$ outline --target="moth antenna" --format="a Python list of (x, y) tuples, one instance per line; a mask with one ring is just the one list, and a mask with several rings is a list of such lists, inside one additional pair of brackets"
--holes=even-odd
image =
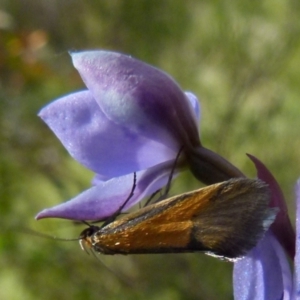
[(94, 251), (92, 242), (89, 238), (98, 230), (100, 230), (100, 227), (89, 224), (87, 221), (82, 220), (82, 223), (86, 224), (89, 227), (83, 231), (80, 235), (79, 239), (79, 243), (82, 250), (86, 252), (88, 255), (92, 254), (107, 270), (117, 277), (119, 281), (123, 283), (126, 287), (134, 288), (134, 286), (128, 279), (121, 275), (117, 273), (112, 269), (109, 267), (97, 256), (95, 251)]
[(126, 277), (118, 273), (110, 267), (102, 260), (97, 255), (93, 249), (91, 249), (91, 252), (94, 257), (111, 273), (125, 286), (128, 288), (132, 289), (136, 288), (136, 287), (132, 281), (131, 281)]
[(44, 238), (46, 238), (61, 241), (77, 241), (80, 239), (78, 238), (72, 238), (70, 239), (66, 238), (62, 238), (54, 236), (44, 233), (38, 232), (32, 229), (28, 228), (22, 228), (23, 233), (29, 234), (37, 236)]
[[(44, 233), (38, 232), (32, 229), (28, 228), (22, 228), (21, 231), (22, 232), (26, 234), (34, 235), (39, 237), (61, 241), (79, 241), (81, 247), (83, 251), (85, 251), (89, 256), (91, 252), (92, 254), (105, 268), (115, 276), (116, 276), (121, 283), (128, 288), (135, 288), (134, 284), (125, 277), (117, 273), (103, 262), (96, 254), (93, 250), (94, 249), (90, 248), (90, 252), (87, 248), (87, 247), (84, 242), (79, 236), (79, 238), (69, 239), (65, 238), (61, 238)], [(88, 223), (89, 222), (84, 221), (81, 222), (88, 226), (91, 227), (93, 226)]]

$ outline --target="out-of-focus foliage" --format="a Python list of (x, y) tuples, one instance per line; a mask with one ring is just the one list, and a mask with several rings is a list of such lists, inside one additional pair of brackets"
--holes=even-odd
[[(254, 168), (245, 156), (246, 152), (256, 155), (272, 170), (284, 189), (293, 214), (293, 186), (300, 173), (299, 137), (300, 123), (300, 71), (300, 4), (298, 0), (252, 1), (146, 0), (102, 0), (96, 1), (60, 0), (2, 0), (0, 8), (0, 189), (0, 299), (65, 299), (232, 299), (231, 265), (200, 254), (170, 255), (154, 255), (100, 257), (113, 272), (109, 271), (97, 259), (82, 252), (76, 242), (60, 242), (26, 233), (26, 227), (65, 238), (76, 238), (83, 227), (61, 220), (34, 221), (34, 215), (41, 209), (58, 203), (75, 195), (90, 185), (91, 173), (71, 159), (53, 135), (36, 116), (39, 109), (50, 101), (64, 94), (84, 86), (71, 64), (67, 51), (73, 49), (109, 49), (127, 53), (157, 66), (172, 74), (185, 90), (191, 90), (201, 98), (202, 111), (201, 132), (203, 144), (226, 157), (250, 176), (254, 176)], [(173, 193), (196, 188), (200, 185), (187, 174), (175, 182)]]

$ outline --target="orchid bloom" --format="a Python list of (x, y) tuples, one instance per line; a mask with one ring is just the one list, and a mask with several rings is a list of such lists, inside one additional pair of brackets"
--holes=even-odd
[[(268, 183), (271, 191), (271, 206), (279, 207), (280, 210), (275, 221), (263, 239), (242, 259), (237, 261), (234, 265), (233, 279), (234, 283), (234, 297), (238, 300), (255, 300), (300, 299), (300, 249), (299, 243), (300, 227), (300, 222), (299, 218), (300, 212), (300, 180), (297, 184), (296, 190), (297, 200), (297, 217), (296, 221), (297, 241), (291, 223), (288, 217), (286, 204), (281, 190), (275, 179), (265, 166), (255, 157), (248, 155), (254, 163), (258, 172), (258, 178)], [(288, 259), (288, 255), (294, 262), (294, 276), (292, 275)], [(296, 255), (295, 252), (295, 239), (296, 241)]]
[[(146, 196), (150, 195), (167, 184), (175, 165), (175, 173), (187, 165), (197, 178), (205, 183), (213, 183), (244, 175), (241, 172), (220, 156), (201, 145), (198, 129), (200, 110), (197, 98), (189, 92), (184, 93), (178, 85), (170, 76), (155, 68), (129, 56), (117, 53), (104, 51), (88, 51), (71, 53), (74, 66), (79, 72), (88, 90), (72, 93), (53, 102), (41, 110), (39, 115), (60, 140), (72, 157), (97, 174), (93, 182), (94, 186), (68, 201), (52, 208), (44, 210), (37, 215), (37, 219), (52, 217), (80, 220), (94, 220), (105, 219), (117, 212), (126, 200), (133, 186), (133, 172), (137, 173), (137, 182), (134, 194), (126, 204), (124, 210), (128, 209)], [(182, 148), (182, 154), (177, 164), (175, 159)]]
[(39, 115), (60, 140), (72, 157), (82, 164), (96, 173), (93, 182), (93, 186), (69, 201), (48, 209), (44, 210), (37, 215), (37, 219), (49, 217), (54, 217), (78, 220), (93, 220), (104, 219), (114, 214), (121, 207), (131, 191), (133, 184), (133, 172), (137, 173), (137, 184), (133, 195), (124, 208), (125, 210), (132, 206), (146, 196), (151, 194), (166, 185), (180, 148), (185, 144), (192, 144), (199, 145), (198, 123), (200, 115), (199, 103), (196, 97), (188, 92), (184, 93), (171, 77), (155, 68), (128, 56), (116, 53), (103, 51), (88, 51), (86, 52), (71, 53), (73, 63), (79, 72), (88, 89), (83, 91), (75, 92), (58, 99), (42, 109)]

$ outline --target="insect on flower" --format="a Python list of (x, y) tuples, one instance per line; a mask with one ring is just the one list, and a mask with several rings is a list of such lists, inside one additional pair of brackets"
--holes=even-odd
[(104, 254), (141, 254), (203, 252), (207, 254), (231, 261), (243, 256), (256, 245), (273, 222), (277, 213), (277, 208), (269, 208), (270, 194), (268, 186), (261, 180), (255, 179), (237, 178), (202, 188), (191, 192), (178, 195), (145, 207), (112, 222), (105, 222), (103, 227), (91, 225), (81, 233), (79, 238), (82, 249), (86, 246), (97, 252)]

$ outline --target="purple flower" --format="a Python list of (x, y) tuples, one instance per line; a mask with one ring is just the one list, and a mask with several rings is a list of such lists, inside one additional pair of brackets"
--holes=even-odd
[[(94, 171), (96, 175), (93, 181), (94, 186), (80, 194), (71, 200), (51, 208), (44, 210), (37, 215), (37, 219), (49, 217), (54, 217), (78, 220), (92, 220), (103, 219), (111, 215), (118, 210), (128, 196), (133, 185), (133, 173), (137, 171), (137, 186), (132, 197), (124, 209), (128, 209), (146, 196), (150, 195), (167, 184), (170, 174), (175, 162), (175, 158), (182, 146), (189, 150), (200, 146), (198, 126), (200, 110), (197, 98), (189, 92), (184, 93), (172, 78), (158, 69), (125, 55), (103, 51), (86, 51), (88, 52), (71, 53), (74, 65), (78, 70), (88, 89), (67, 95), (51, 103), (40, 111), (39, 115), (61, 141), (72, 157), (88, 168)], [(185, 163), (179, 160), (177, 170)]]
[(94, 186), (68, 201), (52, 208), (44, 210), (37, 215), (37, 219), (49, 217), (56, 217), (77, 220), (95, 220), (104, 219), (115, 213), (124, 203), (133, 187), (133, 173), (137, 172), (137, 186), (131, 199), (126, 204), (124, 211), (146, 196), (151, 194), (166, 185), (174, 167), (176, 157), (182, 148), (182, 153), (176, 165), (175, 176), (182, 167), (188, 167), (199, 180), (209, 184), (224, 181), (234, 177), (242, 177), (242, 173), (219, 155), (203, 147), (200, 141), (198, 129), (200, 110), (197, 98), (189, 92), (184, 93), (175, 81), (163, 72), (134, 58), (118, 53), (102, 51), (89, 51), (85, 52), (71, 53), (73, 63), (79, 72), (88, 90), (76, 92), (58, 99), (42, 109), (39, 115), (57, 136), (73, 158), (96, 173), (93, 183)]
[[(246, 257), (238, 261), (234, 265), (234, 271), (233, 275), (234, 285), (234, 293), (235, 299), (242, 300), (250, 299), (255, 300), (296, 299), (300, 299), (300, 248), (299, 244), (300, 232), (300, 182), (299, 180), (296, 187), (297, 203), (297, 215), (296, 222), (297, 240), (287, 213), (287, 209), (283, 194), (278, 184), (275, 179), (265, 166), (256, 158), (249, 155), (256, 167), (258, 172), (258, 177), (268, 183), (270, 187), (272, 195), (271, 206), (278, 206), (280, 210), (275, 221), (263, 239), (259, 242), (257, 246), (248, 253)], [(288, 255), (294, 262), (294, 275), (292, 275), (288, 259)], [(295, 252), (295, 240), (296, 242), (296, 255)]]

